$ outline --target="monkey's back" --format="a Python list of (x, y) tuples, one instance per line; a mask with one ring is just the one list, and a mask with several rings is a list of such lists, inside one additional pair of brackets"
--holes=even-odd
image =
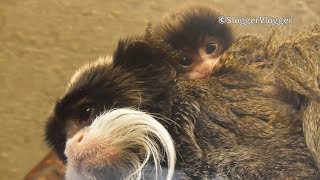
[[(280, 44), (276, 36), (264, 41), (258, 37), (250, 35), (240, 38), (223, 57), (213, 73), (213, 77), (200, 81), (190, 81), (181, 80), (175, 88), (172, 112), (172, 118), (181, 128), (172, 128), (172, 136), (177, 144), (178, 153), (181, 159), (178, 157), (177, 168), (181, 167), (192, 176), (199, 176), (203, 178), (221, 176), (244, 179), (255, 179), (259, 178), (270, 179), (289, 178), (308, 179), (317, 177), (318, 172), (317, 163), (318, 153), (317, 149), (313, 150), (313, 157), (307, 146), (304, 135), (303, 122), (307, 119), (313, 121), (319, 121), (319, 114), (315, 109), (320, 108), (319, 102), (313, 103), (312, 107), (307, 104), (302, 104), (300, 98), (307, 102), (319, 96), (319, 61), (319, 29), (316, 29), (290, 37)], [(318, 140), (317, 132), (311, 134), (315, 142), (311, 148), (316, 148)], [(317, 131), (319, 125), (312, 124)]]

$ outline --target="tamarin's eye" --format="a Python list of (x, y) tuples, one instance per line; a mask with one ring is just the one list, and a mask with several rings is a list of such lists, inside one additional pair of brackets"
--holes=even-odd
[(207, 44), (206, 48), (206, 52), (207, 54), (211, 54), (217, 51), (218, 49), (218, 44), (214, 43), (211, 43)]
[(191, 65), (193, 61), (192, 62), (192, 58), (188, 57), (186, 57), (182, 58), (179, 62), (179, 64), (183, 66), (187, 66)]
[(85, 105), (80, 108), (79, 115), (78, 117), (80, 122), (85, 122), (92, 118), (92, 116), (93, 116), (95, 112), (93, 111), (95, 111), (93, 106), (89, 104), (87, 104)]

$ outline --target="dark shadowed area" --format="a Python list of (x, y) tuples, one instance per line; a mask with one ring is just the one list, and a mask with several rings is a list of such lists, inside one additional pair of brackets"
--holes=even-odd
[[(101, 56), (112, 54), (115, 46), (120, 37), (138, 34), (143, 32), (148, 22), (153, 22), (170, 10), (183, 4), (185, 0), (151, 0), (147, 1), (135, 0), (94, 0), (90, 1), (76, 0), (0, 0), (0, 115), (1, 126), (0, 137), (0, 179), (20, 179), (47, 154), (48, 149), (44, 142), (43, 127), (52, 107), (59, 96), (64, 93), (67, 84), (71, 76), (78, 67)], [(203, 2), (216, 4), (227, 16), (244, 17), (256, 17), (260, 16), (279, 17), (292, 17), (292, 24), (285, 26), (272, 26), (278, 28), (286, 28), (288, 34), (304, 29), (302, 28), (320, 19), (320, 1), (314, 0), (282, 1), (278, 0), (272, 1), (245, 0), (240, 2), (236, 0), (201, 0)], [(258, 25), (246, 26), (232, 25), (238, 34), (247, 33), (253, 33), (266, 34), (270, 29), (271, 25)]]

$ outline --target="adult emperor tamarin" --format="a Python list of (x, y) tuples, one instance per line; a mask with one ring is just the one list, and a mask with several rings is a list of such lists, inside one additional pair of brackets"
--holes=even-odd
[[(272, 34), (266, 41), (250, 35), (240, 37), (222, 57), (209, 78), (196, 81), (187, 80), (176, 76), (175, 62), (184, 56), (178, 52), (173, 50), (163, 42), (156, 39), (141, 37), (120, 41), (113, 57), (103, 58), (82, 68), (72, 77), (66, 92), (57, 103), (46, 127), (46, 139), (49, 144), (68, 165), (67, 178), (89, 178), (122, 179), (143, 177), (144, 172), (140, 168), (145, 166), (149, 156), (153, 156), (156, 166), (168, 167), (169, 179), (175, 166), (175, 179), (208, 179), (219, 178), (242, 179), (316, 179), (319, 172), (319, 101), (320, 97), (319, 82), (319, 36), (319, 26), (315, 25), (305, 32), (288, 38)], [(168, 159), (161, 159), (162, 150), (167, 154)], [(128, 107), (132, 109), (116, 109)]]

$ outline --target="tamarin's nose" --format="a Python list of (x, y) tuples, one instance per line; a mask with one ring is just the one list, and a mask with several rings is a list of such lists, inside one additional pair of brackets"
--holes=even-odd
[(210, 74), (211, 73), (213, 68), (215, 64), (216, 63), (214, 63), (210, 60), (206, 60), (208, 61), (204, 61), (201, 66), (201, 71), (205, 73), (209, 73)]
[(76, 139), (78, 143), (81, 142), (84, 136), (84, 131), (83, 130), (79, 131), (75, 136), (75, 140)]

